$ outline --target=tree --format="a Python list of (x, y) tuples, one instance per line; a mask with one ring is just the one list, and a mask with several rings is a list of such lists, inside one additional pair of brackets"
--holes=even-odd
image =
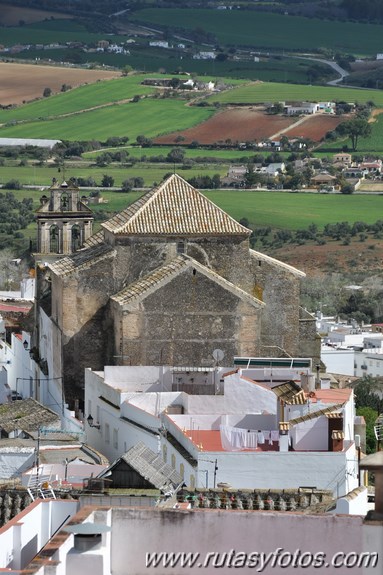
[(134, 71), (133, 70), (132, 66), (128, 65), (125, 65), (122, 70), (122, 73), (121, 71), (122, 76), (127, 76), (130, 72)]
[(52, 92), (51, 88), (47, 87), (45, 87), (43, 93), (43, 97), (47, 97), (51, 96)]
[(353, 152), (357, 150), (358, 142), (359, 138), (367, 138), (371, 133), (371, 126), (366, 119), (358, 117), (342, 123), (337, 127), (337, 132), (341, 135), (347, 135), (351, 140)]
[(174, 162), (172, 163), (178, 162), (182, 162), (184, 159), (185, 155), (185, 151), (181, 148), (177, 147), (179, 148), (173, 148), (167, 155), (166, 160), (169, 162)]
[(106, 174), (104, 174), (101, 183), (102, 187), (113, 187), (114, 183), (114, 179), (113, 177)]
[(367, 454), (375, 453), (376, 449), (376, 440), (375, 436), (374, 429), (375, 422), (378, 416), (378, 412), (370, 407), (364, 407), (357, 409), (357, 415), (363, 417), (366, 423), (366, 450)]
[(345, 195), (350, 195), (354, 193), (354, 187), (352, 184), (348, 183), (344, 183), (341, 187), (340, 192)]

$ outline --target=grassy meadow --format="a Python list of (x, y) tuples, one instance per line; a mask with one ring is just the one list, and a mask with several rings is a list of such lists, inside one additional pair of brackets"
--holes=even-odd
[(0, 128), (0, 137), (61, 139), (70, 141), (93, 140), (105, 141), (109, 137), (115, 136), (120, 137), (127, 136), (134, 141), (138, 135), (153, 137), (176, 130), (183, 130), (199, 123), (209, 118), (214, 112), (213, 108), (194, 107), (186, 106), (185, 101), (173, 98), (163, 99), (144, 99), (135, 103), (117, 104), (50, 120), (46, 119), (25, 122), (10, 126), (4, 125)]
[[(75, 177), (76, 178), (88, 178), (92, 177), (101, 188), (102, 176), (106, 174), (114, 178), (114, 187), (120, 187), (124, 180), (134, 177), (142, 177), (144, 181), (144, 186), (149, 187), (161, 181), (166, 174), (173, 171), (175, 167), (177, 173), (186, 179), (200, 175), (207, 175), (212, 176), (216, 174), (223, 176), (227, 174), (227, 166), (223, 165), (213, 165), (207, 164), (202, 167), (198, 165), (189, 169), (183, 169), (181, 165), (167, 164), (140, 164), (125, 167), (109, 166), (100, 168), (96, 167), (78, 164), (68, 164), (65, 169), (65, 178)], [(0, 184), (4, 185), (8, 182), (14, 179), (19, 181), (23, 186), (49, 186), (53, 178), (62, 179), (64, 174), (58, 171), (57, 167), (39, 166), (32, 167), (28, 166), (13, 167), (7, 166), (0, 166)]]
[(373, 101), (377, 107), (383, 107), (383, 91), (370, 89), (358, 89), (342, 87), (328, 86), (312, 86), (293, 84), (266, 82), (257, 82), (242, 85), (208, 97), (209, 102), (218, 102), (221, 104), (253, 104), (266, 102), (285, 101), (341, 101), (365, 103), (369, 101)]
[(337, 51), (351, 53), (358, 55), (374, 55), (381, 51), (382, 39), (382, 27), (378, 25), (304, 18), (304, 17), (241, 10), (167, 9), (144, 9), (133, 12), (131, 17), (147, 26), (157, 26), (176, 27), (189, 30), (201, 29), (215, 36), (219, 44), (227, 45), (250, 46), (260, 49), (295, 50), (311, 50), (323, 47)]
[[(77, 42), (79, 41), (91, 44), (105, 38), (105, 33), (92, 33), (87, 31), (86, 27), (74, 20), (58, 19), (56, 20), (46, 20), (34, 23), (31, 23), (26, 26), (9, 26), (1, 28), (1, 43), (5, 46), (17, 44), (65, 44), (67, 42)], [(117, 36), (109, 37), (110, 38), (117, 39)]]
[[(383, 190), (381, 195), (358, 194), (354, 195), (298, 193), (269, 191), (221, 190), (206, 191), (202, 190), (202, 193), (237, 220), (246, 217), (253, 228), (269, 226), (274, 229), (285, 229), (289, 230), (306, 229), (310, 223), (315, 223), (320, 230), (327, 224), (347, 221), (351, 223), (361, 221), (371, 224), (380, 219), (383, 212)], [(124, 193), (106, 189), (102, 189), (101, 194), (107, 203), (91, 207), (96, 212), (106, 212), (110, 214), (120, 211), (141, 196), (143, 192), (134, 192)], [(40, 189), (25, 189), (13, 191), (17, 198), (31, 197), (37, 207), (42, 193), (46, 191), (50, 184), (51, 180), (46, 180)], [(134, 171), (125, 170), (118, 175), (112, 172), (117, 182), (132, 176), (144, 175), (144, 170)], [(157, 175), (157, 184), (166, 172), (149, 169), (150, 177), (147, 177), (146, 186), (153, 176)], [(191, 171), (184, 172), (177, 169), (177, 173), (187, 178), (192, 175)], [(75, 169), (70, 169), (70, 176), (79, 176)], [(51, 171), (51, 177), (59, 177), (56, 172)], [(84, 196), (89, 192), (84, 189)]]

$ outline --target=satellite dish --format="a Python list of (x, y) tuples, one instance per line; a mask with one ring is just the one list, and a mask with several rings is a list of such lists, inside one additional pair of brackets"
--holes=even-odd
[(215, 349), (212, 353), (213, 358), (215, 359), (217, 363), (221, 361), (224, 357), (224, 352), (220, 349)]

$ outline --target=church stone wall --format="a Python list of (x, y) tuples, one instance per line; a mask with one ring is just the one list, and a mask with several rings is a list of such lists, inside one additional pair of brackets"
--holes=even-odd
[(115, 270), (116, 278), (122, 287), (144, 276), (160, 266), (169, 262), (177, 256), (177, 245), (183, 242), (185, 249), (184, 253), (246, 291), (251, 291), (252, 285), (251, 274), (249, 268), (249, 249), (248, 238), (194, 238), (183, 241), (182, 238), (118, 238), (114, 245), (117, 252)]
[(111, 295), (114, 291), (114, 283), (110, 258), (96, 262), (90, 267), (78, 273), (62, 277), (53, 276), (53, 288), (55, 295), (52, 315), (62, 333), (63, 350), (64, 382), (67, 397), (76, 396), (75, 390), (82, 386), (85, 366), (94, 369), (103, 369), (107, 348), (108, 334), (105, 330), (104, 321), (104, 309)]
[(115, 327), (122, 321), (122, 330), (117, 331), (116, 349), (122, 347), (129, 363), (145, 365), (212, 365), (214, 361), (211, 352), (218, 347), (225, 352), (225, 362), (231, 363), (234, 356), (245, 352), (252, 355), (257, 353), (260, 310), (239, 298), (237, 294), (222, 287), (201, 273), (194, 274), (190, 268), (166, 285), (133, 306), (125, 314), (116, 304), (114, 307)]
[(299, 348), (299, 327), (298, 323), (299, 317), (300, 277), (293, 274), (289, 271), (278, 265), (255, 256), (252, 265), (254, 276), (254, 295), (266, 304), (262, 316), (262, 342), (263, 348), (262, 353), (271, 356), (276, 356), (283, 354), (283, 350), (292, 356), (301, 355)]

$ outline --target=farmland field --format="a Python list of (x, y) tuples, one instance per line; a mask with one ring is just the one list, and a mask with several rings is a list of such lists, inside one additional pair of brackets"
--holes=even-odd
[(273, 135), (281, 130), (286, 128), (295, 122), (296, 118), (289, 118), (278, 115), (265, 115), (262, 111), (240, 107), (242, 108), (229, 109), (216, 113), (214, 116), (201, 124), (178, 133), (172, 133), (155, 139), (155, 143), (164, 144), (169, 144), (174, 142), (175, 138), (180, 135), (185, 138), (184, 143), (187, 144), (193, 141), (197, 141), (202, 144), (211, 144), (218, 141), (224, 141), (227, 139), (234, 141), (251, 141), (269, 138)]
[(260, 49), (311, 50), (320, 47), (326, 47), (337, 51), (351, 53), (358, 55), (369, 55), (378, 53), (381, 49), (381, 26), (377, 25), (303, 18), (303, 17), (266, 13), (261, 13), (257, 11), (235, 10), (171, 9), (144, 9), (132, 13), (132, 18), (147, 25), (172, 27), (176, 27), (190, 30), (201, 28), (215, 36), (220, 44), (256, 47)]
[(42, 21), (42, 20), (51, 18), (60, 19), (68, 19), (72, 17), (70, 15), (56, 12), (52, 12), (45, 10), (30, 9), (25, 7), (19, 7), (1, 3), (0, 20), (0, 24), (3, 26), (18, 26), (21, 19), (26, 24)]
[(154, 137), (176, 129), (181, 130), (204, 121), (214, 113), (213, 109), (207, 108), (186, 106), (184, 101), (176, 99), (157, 100), (145, 99), (135, 103), (119, 104), (80, 113), (76, 115), (50, 120), (33, 121), (0, 128), (0, 137), (61, 139), (73, 141), (94, 139), (103, 141), (112, 136), (127, 136), (134, 141), (138, 135), (142, 134), (148, 137)]
[[(121, 167), (113, 166), (107, 166), (102, 168), (77, 165), (66, 166), (66, 178), (73, 177), (92, 178), (96, 181), (97, 185), (101, 187), (101, 183), (104, 173), (114, 178), (114, 186), (120, 187), (124, 180), (134, 177), (142, 177), (144, 181), (144, 186), (149, 187), (153, 186), (155, 182), (159, 183), (165, 175), (174, 170), (174, 163), (170, 164), (143, 164), (132, 166)], [(63, 177), (58, 172), (57, 167), (39, 166), (34, 167), (28, 166), (8, 167), (0, 166), (0, 184), (4, 185), (8, 182), (14, 179), (18, 180), (22, 185), (27, 185), (50, 186), (53, 178), (58, 178)], [(176, 170), (183, 178), (189, 178), (203, 174), (212, 176), (218, 173), (221, 177), (227, 174), (227, 166), (223, 165), (206, 164), (202, 167), (198, 165), (185, 169), (181, 165), (176, 164)]]
[[(93, 44), (105, 38), (105, 33), (94, 33), (88, 32), (84, 26), (72, 19), (62, 20), (51, 19), (46, 21), (40, 21), (27, 26), (1, 27), (1, 43), (5, 46), (17, 44), (63, 44), (67, 42), (75, 42), (80, 41), (89, 44)], [(108, 39), (115, 40), (115, 36), (109, 36)]]
[(231, 89), (209, 97), (208, 101), (213, 102), (218, 102), (222, 104), (254, 104), (267, 102), (286, 101), (341, 101), (365, 103), (372, 100), (378, 107), (383, 107), (383, 91), (379, 90), (365, 90), (358, 89), (327, 86), (311, 86), (280, 83), (264, 82), (254, 82)]
[[(69, 67), (48, 66), (10, 63), (0, 62), (0, 72), (1, 80), (0, 105), (20, 104), (27, 101), (42, 97), (44, 89), (48, 87), (54, 92), (59, 92), (64, 83), (74, 87), (86, 83), (90, 84), (102, 80), (115, 78), (121, 74), (117, 71), (108, 71), (99, 69), (91, 70)], [(16, 110), (0, 111), (0, 122), (16, 119), (24, 119), (26, 107)], [(38, 110), (36, 117), (49, 115), (49, 108), (54, 99), (49, 97), (32, 105)], [(59, 98), (59, 102), (64, 100)]]
[[(367, 138), (360, 138), (358, 141), (358, 145), (357, 149), (358, 153), (382, 154), (383, 150), (383, 113), (374, 116), (374, 120), (371, 124), (372, 131), (370, 136)], [(351, 148), (351, 141), (347, 138), (343, 138), (334, 142), (329, 142), (322, 145), (318, 150), (321, 152), (328, 152), (336, 150), (340, 150), (342, 146), (347, 145)]]
[[(150, 161), (152, 157), (159, 156), (165, 156), (180, 143), (167, 146), (163, 145), (149, 148), (143, 148), (139, 146), (125, 146), (112, 149), (106, 149), (83, 153), (82, 158), (90, 160), (95, 160), (97, 156), (106, 151), (116, 151), (125, 150), (129, 153), (128, 160), (132, 158), (142, 161)], [(193, 159), (200, 158), (213, 158), (219, 161), (227, 162), (250, 158), (254, 156), (255, 152), (254, 150), (225, 149), (221, 150), (205, 148), (192, 148), (184, 147), (185, 158)]]
[(284, 132), (284, 135), (289, 138), (308, 138), (315, 142), (321, 141), (325, 136), (327, 132), (332, 131), (342, 122), (346, 120), (346, 117), (321, 114), (317, 115), (309, 116), (301, 124), (292, 127)]
[[(247, 191), (243, 190), (229, 191), (218, 190), (210, 191), (200, 190), (203, 194), (238, 221), (245, 216), (249, 221), (251, 227), (267, 227), (292, 230), (306, 229), (310, 223), (315, 223), (321, 231), (326, 224), (348, 221), (350, 223), (362, 221), (372, 225), (379, 219), (383, 209), (383, 195), (361, 195), (346, 196), (339, 194), (301, 194), (285, 192)], [(142, 193), (136, 192), (124, 193), (102, 189), (101, 194), (109, 203), (91, 207), (97, 211), (104, 211), (113, 212), (121, 210), (131, 203), (132, 198), (137, 199)], [(43, 191), (42, 187), (38, 190), (17, 190), (12, 192), (20, 199), (26, 197), (32, 197), (36, 205)], [(191, 177), (190, 170), (182, 172), (176, 171), (185, 178)], [(48, 188), (52, 180), (46, 180), (43, 188)], [(160, 169), (157, 173), (157, 184), (161, 181)], [(74, 169), (69, 175), (77, 175)], [(125, 171), (125, 177), (133, 176)]]

